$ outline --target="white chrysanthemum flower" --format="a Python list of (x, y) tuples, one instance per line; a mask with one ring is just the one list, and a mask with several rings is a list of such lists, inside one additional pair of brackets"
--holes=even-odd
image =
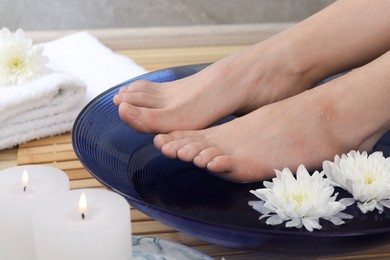
[(331, 180), (331, 184), (337, 186), (341, 187), (349, 192), (357, 202), (359, 209), (364, 213), (377, 209), (379, 213), (383, 213), (384, 207), (390, 208), (390, 158), (385, 158), (382, 152), (374, 152), (368, 156), (367, 152), (351, 151), (347, 155), (343, 154), (340, 158), (337, 154), (335, 157), (334, 162), (327, 161), (323, 162), (323, 173)]
[(263, 182), (265, 188), (249, 191), (263, 201), (250, 201), (248, 204), (261, 213), (260, 219), (268, 217), (266, 223), (270, 225), (277, 225), (286, 221), (286, 227), (293, 227), (300, 228), (303, 226), (309, 231), (322, 228), (319, 222), (320, 218), (327, 220), (336, 225), (344, 224), (343, 219), (349, 219), (353, 216), (341, 212), (354, 201), (351, 199), (344, 199), (336, 201), (337, 194), (333, 195), (334, 191), (334, 187), (329, 184), (329, 180), (324, 178), (322, 173), (317, 171), (310, 175), (304, 166), (299, 165), (295, 178), (290, 170), (286, 168), (281, 171), (275, 170), (276, 176), (271, 183), (267, 181)]
[(23, 30), (19, 29), (13, 34), (7, 28), (3, 28), (0, 32), (0, 87), (3, 86), (17, 85), (22, 84), (33, 79), (51, 71), (47, 66), (48, 58), (42, 55), (43, 50), (43, 46), (33, 45), (31, 39), (24, 34)]

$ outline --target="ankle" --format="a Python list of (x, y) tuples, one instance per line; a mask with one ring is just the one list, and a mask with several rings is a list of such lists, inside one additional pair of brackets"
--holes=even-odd
[(350, 150), (370, 151), (381, 136), (385, 133), (389, 126), (386, 121), (385, 113), (379, 113), (376, 111), (377, 105), (372, 105), (377, 101), (369, 99), (370, 94), (364, 83), (363, 89), (359, 84), (361, 84), (355, 75), (348, 75), (312, 90), (319, 93), (315, 102), (320, 107), (323, 123), (324, 133), (328, 133), (328, 140), (334, 150), (341, 154)]
[[(282, 69), (295, 80), (296, 88), (300, 88), (301, 91), (311, 88), (321, 81), (335, 73), (329, 66), (320, 60), (319, 55), (313, 55), (307, 51), (307, 44), (302, 44), (306, 41), (301, 36), (297, 36), (293, 31), (289, 30), (276, 35), (267, 40), (266, 43), (268, 46), (267, 52), (277, 60), (278, 60), (277, 68)], [(319, 49), (318, 53), (322, 52)]]
[(280, 39), (274, 39), (272, 38), (260, 44), (261, 46), (258, 51), (260, 54), (255, 55), (262, 58), (262, 62), (259, 63), (264, 67), (260, 68), (266, 71), (266, 77), (268, 74), (268, 84), (272, 86), (269, 98), (268, 103), (272, 103), (293, 96), (313, 87), (320, 77), (313, 74), (311, 64), (301, 57), (296, 49), (294, 49), (292, 45)]

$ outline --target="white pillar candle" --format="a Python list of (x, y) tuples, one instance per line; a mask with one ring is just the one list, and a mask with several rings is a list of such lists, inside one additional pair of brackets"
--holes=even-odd
[[(69, 179), (65, 172), (53, 167), (40, 165), (24, 165), (10, 168), (0, 171), (0, 260), (14, 260), (18, 259), (29, 260), (35, 260), (35, 251), (33, 238), (32, 217), (33, 211), (43, 202), (52, 196), (69, 190)], [(23, 179), (23, 174), (25, 172)]]
[[(41, 206), (35, 213), (33, 217), (36, 251), (38, 260), (108, 260), (129, 260), (132, 256), (130, 210), (128, 203), (122, 196), (110, 191), (99, 189), (81, 189), (71, 191), (52, 198)], [(81, 193), (85, 194), (86, 203), (80, 202)]]

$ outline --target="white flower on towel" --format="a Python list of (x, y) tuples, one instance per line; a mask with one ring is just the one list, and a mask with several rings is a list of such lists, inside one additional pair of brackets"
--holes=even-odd
[(368, 156), (367, 152), (351, 151), (347, 155), (343, 154), (341, 157), (337, 155), (335, 157), (334, 162), (327, 161), (323, 162), (323, 173), (330, 179), (332, 184), (343, 188), (352, 194), (353, 198), (357, 201), (357, 205), (363, 214), (377, 209), (379, 213), (383, 213), (384, 207), (390, 208), (390, 158), (385, 158), (382, 152), (375, 152)]
[(14, 33), (11, 33), (9, 29), (3, 28), (0, 32), (0, 86), (20, 85), (42, 75), (50, 72), (51, 70), (47, 67), (48, 59), (47, 57), (43, 56), (43, 46), (33, 45), (31, 39), (24, 34), (23, 30), (19, 29)]
[(342, 199), (336, 202), (337, 192), (334, 196), (334, 187), (330, 185), (329, 180), (323, 177), (324, 175), (317, 171), (310, 175), (304, 166), (300, 165), (298, 168), (295, 179), (290, 169), (286, 168), (281, 171), (275, 170), (276, 176), (271, 182), (267, 181), (263, 182), (265, 188), (249, 191), (263, 201), (250, 201), (249, 205), (262, 214), (259, 219), (268, 218), (265, 222), (269, 225), (277, 225), (287, 221), (285, 227), (293, 227), (300, 228), (303, 226), (309, 231), (322, 228), (319, 222), (320, 218), (330, 221), (336, 225), (340, 225), (344, 223), (343, 219), (349, 219), (353, 216), (340, 212), (355, 201), (352, 199)]

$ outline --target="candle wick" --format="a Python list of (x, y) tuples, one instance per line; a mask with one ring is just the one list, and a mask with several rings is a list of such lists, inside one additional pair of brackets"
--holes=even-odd
[(85, 219), (85, 215), (86, 214), (82, 213), (81, 214), (82, 219)]
[(23, 191), (26, 192), (26, 190), (27, 186), (24, 186)]

